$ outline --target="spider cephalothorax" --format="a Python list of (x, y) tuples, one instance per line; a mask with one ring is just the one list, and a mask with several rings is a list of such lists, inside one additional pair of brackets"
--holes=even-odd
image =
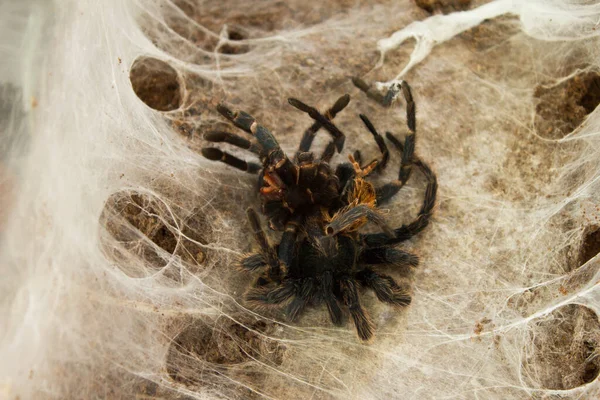
[[(218, 160), (242, 170), (259, 174), (260, 194), (264, 211), (273, 229), (283, 231), (279, 245), (271, 245), (261, 226), (258, 214), (252, 208), (246, 212), (260, 251), (242, 258), (239, 265), (247, 271), (264, 271), (245, 296), (250, 303), (261, 307), (285, 305), (287, 315), (292, 320), (298, 317), (306, 306), (325, 303), (334, 324), (341, 324), (346, 310), (352, 318), (361, 340), (369, 340), (373, 334), (373, 325), (360, 302), (359, 291), (360, 287), (372, 289), (379, 300), (397, 306), (406, 306), (412, 301), (407, 289), (397, 284), (392, 277), (376, 272), (377, 265), (389, 265), (398, 267), (418, 265), (418, 257), (393, 247), (427, 227), (435, 202), (438, 181), (431, 169), (414, 154), (415, 140), (415, 106), (409, 85), (404, 82), (390, 91), (391, 95), (377, 98), (360, 79), (354, 83), (384, 105), (389, 105), (391, 96), (401, 91), (407, 103), (407, 122), (410, 132), (403, 144), (389, 132), (385, 136), (402, 155), (398, 179), (376, 188), (367, 178), (373, 173), (384, 171), (389, 157), (388, 146), (365, 115), (359, 116), (373, 136), (382, 154), (381, 158), (361, 167), (360, 151), (355, 152), (348, 163), (339, 163), (334, 172), (329, 163), (336, 150), (342, 151), (345, 136), (330, 120), (348, 104), (349, 96), (343, 96), (324, 115), (296, 99), (289, 99), (291, 105), (309, 114), (316, 122), (305, 132), (294, 160), (290, 160), (281, 149), (272, 134), (244, 112), (233, 112), (224, 106), (219, 106), (219, 112), (237, 126), (256, 138), (256, 143), (231, 133), (213, 132), (204, 136), (208, 141), (229, 143), (250, 150), (259, 156), (262, 165), (246, 162), (214, 148), (203, 148), (203, 154), (209, 159)], [(428, 182), (423, 203), (417, 217), (413, 222), (395, 229), (390, 228), (378, 208), (394, 196), (408, 180), (413, 166), (417, 166)], [(317, 161), (310, 151), (312, 140), (322, 126), (334, 137)], [(361, 227), (370, 222), (378, 226), (382, 233), (360, 233)]]
[[(248, 114), (242, 111), (234, 112), (223, 105), (219, 105), (217, 110), (237, 127), (253, 135), (258, 143), (253, 143), (246, 139), (227, 132), (211, 132), (204, 136), (206, 140), (214, 142), (225, 142), (247, 149), (257, 154), (262, 162), (262, 166), (254, 163), (248, 163), (215, 148), (206, 148), (202, 150), (204, 156), (212, 160), (219, 160), (237, 168), (253, 173), (260, 171), (259, 181), (263, 212), (269, 219), (271, 228), (275, 230), (283, 230), (286, 223), (293, 214), (304, 213), (319, 207), (329, 207), (339, 196), (339, 181), (328, 163), (337, 149), (342, 150), (345, 136), (329, 121), (347, 105), (351, 97), (344, 95), (323, 116), (314, 109), (295, 99), (290, 99), (290, 104), (304, 111), (316, 113), (317, 120), (306, 132), (294, 160), (290, 160), (280, 147), (273, 135), (264, 127), (260, 125)], [(327, 147), (319, 159), (315, 160), (309, 149), (315, 134), (324, 124), (335, 138)]]

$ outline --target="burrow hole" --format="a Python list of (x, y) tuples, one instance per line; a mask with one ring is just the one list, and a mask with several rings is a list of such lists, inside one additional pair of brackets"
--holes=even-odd
[(213, 376), (223, 374), (229, 369), (239, 370), (243, 364), (259, 362), (274, 367), (282, 365), (285, 349), (279, 342), (268, 338), (275, 332), (276, 326), (260, 320), (248, 322), (243, 325), (225, 318), (221, 318), (214, 324), (198, 320), (192, 323), (175, 337), (167, 353), (166, 366), (167, 373), (174, 380), (187, 385), (203, 385), (207, 383), (204, 379), (207, 374)]
[(231, 54), (229, 55), (247, 53), (250, 49), (248, 45), (232, 43), (231, 42), (235, 42), (245, 40), (248, 36), (243, 30), (238, 27), (228, 27), (228, 38), (230, 42), (225, 44), (219, 47), (219, 52), (223, 54)]
[(182, 90), (178, 74), (176, 70), (164, 61), (155, 58), (147, 57), (139, 57), (134, 62), (130, 71), (130, 80), (134, 91), (139, 98), (148, 106), (158, 111), (170, 111), (180, 108), (182, 101)]
[[(186, 264), (188, 270), (194, 272), (206, 264), (209, 254), (202, 245), (206, 244), (210, 235), (210, 228), (200, 213), (192, 213), (190, 217), (179, 220), (164, 203), (154, 196), (130, 191), (123, 191), (111, 195), (106, 202), (100, 218), (101, 226), (104, 226), (108, 234), (102, 237), (102, 246), (105, 253), (126, 275), (137, 278), (151, 275), (166, 266), (173, 255)], [(174, 271), (170, 271), (168, 277), (178, 280), (181, 279)], [(180, 230), (181, 234), (177, 233), (176, 229)]]
[(582, 123), (588, 114), (594, 111), (600, 102), (600, 75), (594, 71), (577, 75), (559, 85), (548, 87), (537, 86), (533, 96), (537, 99), (535, 127), (542, 136), (556, 139), (561, 138), (570, 133)]
[(600, 251), (600, 226), (593, 226), (587, 228), (584, 233), (583, 242), (581, 246), (580, 255), (579, 265), (582, 265), (597, 255)]
[(544, 318), (538, 319), (530, 323), (530, 343), (524, 350), (523, 373), (528, 381), (534, 386), (554, 390), (562, 390), (571, 389), (588, 383), (596, 379), (600, 371), (600, 358), (598, 353), (600, 349), (600, 324), (594, 311), (581, 305), (571, 304), (559, 308)]

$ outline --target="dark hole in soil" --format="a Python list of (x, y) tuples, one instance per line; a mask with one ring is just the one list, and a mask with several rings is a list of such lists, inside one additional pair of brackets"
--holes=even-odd
[(585, 234), (581, 248), (580, 259), (579, 266), (584, 264), (595, 256), (600, 252), (600, 226), (595, 226), (587, 230)]
[[(126, 274), (133, 277), (146, 276), (156, 271), (147, 271), (144, 267), (149, 267), (155, 270), (162, 268), (166, 262), (160, 250), (156, 249), (155, 245), (168, 254), (174, 253), (177, 245), (177, 239), (164, 222), (171, 224), (168, 213), (157, 199), (142, 194), (126, 192), (120, 192), (112, 195), (107, 201), (101, 216), (101, 222), (116, 242), (110, 241), (104, 244), (104, 249)], [(144, 262), (143, 268), (134, 266), (130, 259), (131, 256), (138, 257)]]
[[(219, 48), (219, 52), (226, 54), (240, 54), (245, 53), (249, 51), (249, 46), (245, 45), (235, 45), (227, 43)], [(239, 30), (230, 28), (228, 32), (228, 37), (230, 41), (240, 41), (246, 39), (247, 35), (246, 35)]]
[(177, 73), (174, 68), (163, 61), (157, 59), (146, 57), (135, 59), (130, 72), (130, 79), (133, 89), (136, 94), (145, 104), (154, 109), (160, 111), (171, 111), (180, 107), (182, 99), (182, 95)]
[(543, 319), (534, 321), (531, 325), (531, 331), (532, 347), (523, 353), (529, 355), (524, 361), (524, 372), (527, 377), (533, 379), (534, 383), (546, 389), (559, 390), (571, 389), (588, 383), (596, 379), (600, 371), (600, 359), (594, 356), (600, 348), (600, 324), (594, 311), (581, 305), (571, 304), (559, 308)]
[(415, 0), (416, 5), (420, 8), (430, 13), (433, 13), (439, 11), (445, 14), (457, 11), (463, 11), (469, 9), (471, 4), (471, 0)]
[[(186, 270), (192, 273), (199, 272), (210, 258), (210, 253), (205, 246), (212, 236), (212, 227), (201, 210), (195, 210), (183, 221), (175, 222), (171, 213), (163, 203), (153, 196), (126, 191), (121, 191), (110, 196), (106, 203), (100, 219), (101, 223), (112, 237), (107, 240), (103, 238), (103, 250), (127, 275), (134, 277), (142, 277), (150, 275), (165, 266), (170, 255), (178, 255), (180, 261), (186, 263)], [(181, 279), (177, 270), (165, 271), (167, 277), (176, 281)], [(181, 237), (171, 228), (179, 225), (182, 233)]]
[(587, 83), (587, 90), (583, 96), (578, 103), (579, 105), (583, 106), (588, 114), (595, 110), (595, 109), (600, 103), (600, 76), (596, 75), (590, 78)]
[(600, 102), (600, 76), (596, 73), (591, 72), (578, 75), (556, 86), (548, 88), (537, 87), (533, 95), (540, 100), (536, 108), (536, 118), (535, 122), (536, 128), (542, 136), (557, 139), (565, 136), (579, 126), (588, 114), (592, 112)]
[(261, 321), (256, 321), (245, 326), (229, 321), (225, 324), (212, 326), (202, 322), (196, 322), (180, 333), (174, 340), (169, 350), (166, 362), (166, 369), (172, 379), (187, 384), (201, 384), (203, 374), (220, 374), (227, 368), (256, 360), (275, 366), (281, 365), (283, 359), (284, 349), (279, 343), (268, 339), (261, 334), (267, 335), (273, 330), (273, 326)]

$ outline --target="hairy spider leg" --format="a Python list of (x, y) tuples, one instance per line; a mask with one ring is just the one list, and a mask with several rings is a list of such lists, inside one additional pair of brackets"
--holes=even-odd
[[(204, 157), (214, 161), (221, 161), (228, 165), (246, 172), (253, 173), (258, 172), (261, 168), (260, 164), (245, 161), (222, 151), (216, 148), (208, 147), (204, 147), (201, 151)], [(257, 155), (260, 155), (261, 149), (260, 145), (254, 143), (247, 139), (233, 133), (222, 131), (210, 131), (203, 136), (206, 141), (217, 143), (226, 143), (231, 144), (241, 149), (248, 150)]]
[(398, 180), (393, 181), (377, 189), (377, 200), (378, 204), (385, 203), (399, 191), (407, 182), (411, 174), (413, 162), (416, 138), (416, 107), (410, 87), (407, 83), (403, 81), (400, 87), (406, 102), (407, 125), (410, 131), (409, 135), (406, 136), (404, 146), (398, 146), (399, 141), (390, 133), (386, 131), (386, 137), (402, 152), (402, 157)]
[(289, 98), (288, 103), (294, 107), (308, 114), (312, 118), (319, 123), (333, 136), (336, 148), (340, 152), (342, 151), (344, 144), (345, 140), (345, 136), (333, 123), (328, 117), (320, 113), (317, 109), (306, 104), (297, 99), (293, 98)]
[(389, 303), (399, 307), (403, 307), (408, 306), (411, 302), (411, 297), (406, 289), (399, 286), (393, 278), (387, 275), (377, 273), (370, 268), (366, 268), (356, 274), (356, 280), (363, 285), (373, 290), (377, 297), (382, 302)]
[(348, 278), (340, 279), (339, 286), (340, 293), (343, 303), (349, 310), (358, 334), (359, 338), (364, 341), (372, 339), (374, 327), (367, 312), (362, 306), (360, 302), (358, 293), (357, 286), (354, 280)]
[(253, 288), (248, 291), (245, 296), (246, 302), (247, 302), (254, 307), (263, 308), (270, 306), (277, 306), (293, 297), (295, 294), (295, 287), (287, 282), (284, 282), (273, 288)]
[[(291, 298), (295, 293), (294, 286), (288, 281), (282, 281), (275, 288), (259, 287), (250, 289), (246, 294), (246, 300), (256, 306), (261, 307), (271, 305), (277, 305)], [(296, 244), (300, 217), (296, 217), (295, 219), (287, 223), (279, 245), (277, 250), (278, 258), (286, 269), (294, 262), (296, 255)], [(252, 271), (265, 266), (264, 257), (260, 254), (254, 254), (242, 259), (241, 264), (245, 270)], [(260, 286), (264, 286), (267, 282), (263, 282)], [(259, 265), (261, 258), (263, 262)], [(261, 236), (260, 241), (264, 240)]]
[(389, 247), (377, 247), (373, 248), (363, 249), (360, 255), (359, 262), (361, 264), (373, 265), (384, 264), (391, 265), (395, 267), (405, 267), (403, 266), (415, 267), (418, 265), (419, 261), (418, 257), (411, 253)]
[[(389, 151), (382, 136), (377, 132), (374, 126), (368, 118), (368, 117), (360, 113), (359, 116), (367, 128), (372, 134), (375, 141), (379, 149), (382, 154), (381, 160), (377, 160), (378, 162), (375, 168), (376, 173), (384, 170), (389, 160)], [(360, 152), (357, 150), (354, 157), (360, 165), (361, 162)], [(358, 158), (356, 157), (358, 154)]]
[(415, 135), (410, 135), (406, 137), (405, 145), (402, 145), (401, 142), (390, 133), (386, 131), (386, 136), (402, 154), (401, 164), (399, 172), (399, 178), (376, 189), (377, 204), (381, 205), (390, 200), (393, 196), (399, 192), (402, 187), (406, 184), (411, 173), (412, 167), (415, 163), (417, 158), (414, 154), (415, 144)]
[[(389, 238), (384, 233), (365, 234), (361, 235), (363, 242), (368, 248), (372, 248), (386, 246), (402, 242), (409, 239), (423, 230), (429, 223), (435, 203), (437, 192), (437, 178), (429, 166), (417, 157), (413, 157), (412, 162), (416, 167), (420, 169), (427, 181), (423, 203), (419, 212), (415, 220), (407, 225), (403, 225), (395, 230), (395, 238)], [(388, 138), (397, 147), (401, 146), (401, 142), (389, 133)]]
[(320, 157), (321, 161), (329, 163), (333, 157), (335, 153), (335, 143), (334, 141), (330, 141), (325, 148), (322, 153)]
[(334, 325), (340, 326), (344, 323), (343, 316), (343, 312), (339, 305), (337, 300), (333, 293), (335, 292), (335, 285), (333, 273), (331, 271), (327, 271), (322, 274), (320, 281), (320, 291), (319, 295), (326, 305), (330, 318)]
[[(211, 147), (204, 147), (201, 151), (203, 156), (208, 159), (214, 161), (220, 161), (239, 170), (255, 174), (261, 169), (261, 165), (251, 162), (247, 162), (236, 157), (219, 149)], [(228, 143), (240, 148), (249, 150), (254, 153), (259, 155), (263, 152), (260, 144), (254, 144), (250, 141), (240, 136), (227, 132), (218, 132), (209, 132), (204, 135), (204, 139), (211, 142), (223, 142)], [(248, 114), (243, 112), (234, 113), (225, 106), (221, 104), (217, 106), (217, 111), (239, 128), (252, 135), (250, 129), (250, 125), (254, 122), (254, 118)]]
[(287, 268), (289, 268), (295, 260), (297, 247), (297, 240), (300, 223), (302, 219), (302, 215), (298, 215), (286, 224), (282, 236), (280, 243), (278, 247), (278, 258), (284, 263)]
[[(241, 111), (233, 111), (221, 103), (217, 107), (217, 111), (237, 127), (254, 136), (259, 144), (254, 145), (249, 141), (236, 135), (219, 133), (212, 133), (207, 136), (216, 141), (222, 141), (236, 145), (242, 148), (247, 148), (256, 153), (257, 151), (262, 162), (263, 168), (272, 167), (269, 173), (272, 175), (277, 175), (288, 185), (294, 184), (297, 179), (298, 169), (288, 158), (280, 147), (278, 142), (269, 130), (263, 126), (258, 124), (252, 116), (245, 112)], [(259, 164), (248, 163), (220, 150), (212, 148), (204, 148), (201, 153), (209, 159), (223, 162), (236, 168), (249, 172), (255, 173), (261, 170)]]
[(260, 155), (261, 151), (261, 146), (253, 142), (236, 134), (224, 131), (211, 131), (204, 134), (203, 138), (207, 141), (217, 143), (226, 143), (231, 144), (241, 149), (248, 150), (257, 155)]
[(220, 150), (221, 149), (210, 147), (206, 147), (201, 150), (203, 156), (208, 159), (212, 161), (219, 161), (224, 163), (230, 166), (243, 171), (254, 174), (258, 173), (262, 167), (260, 164), (245, 161), (227, 153)]
[[(277, 252), (273, 246), (271, 246), (263, 230), (258, 216), (255, 210), (249, 207), (246, 211), (249, 222), (253, 231), (254, 237), (260, 248), (260, 253), (264, 261), (264, 265), (268, 266), (267, 276), (273, 281), (280, 281), (282, 272), (281, 264)], [(251, 255), (240, 262), (241, 266), (251, 270), (257, 267), (253, 268), (258, 262), (258, 257)]]
[[(304, 152), (309, 152), (313, 141), (315, 137), (318, 130), (323, 126), (322, 122), (316, 120), (304, 133), (299, 146), (297, 154)], [(349, 104), (350, 98), (349, 94), (345, 94), (336, 101), (333, 106), (328, 109), (324, 114), (325, 118), (331, 121), (333, 118)], [(336, 138), (335, 134), (333, 138)]]
[(303, 279), (296, 279), (291, 281), (294, 287), (294, 292), (295, 294), (290, 303), (286, 306), (285, 313), (290, 321), (295, 321), (303, 311), (307, 305), (312, 301), (317, 291), (317, 287), (313, 278), (305, 278)]

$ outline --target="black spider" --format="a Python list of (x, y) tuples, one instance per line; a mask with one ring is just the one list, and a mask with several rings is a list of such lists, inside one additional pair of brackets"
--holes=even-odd
[[(278, 246), (271, 245), (261, 226), (259, 217), (253, 209), (248, 209), (247, 214), (260, 251), (242, 258), (239, 266), (248, 271), (266, 270), (245, 296), (248, 301), (257, 306), (279, 306), (286, 303), (286, 313), (291, 320), (296, 319), (307, 305), (326, 304), (332, 321), (337, 325), (344, 323), (344, 308), (349, 311), (361, 340), (369, 340), (373, 334), (373, 326), (359, 299), (359, 286), (372, 289), (380, 301), (401, 307), (410, 304), (411, 298), (406, 288), (399, 286), (392, 277), (378, 273), (373, 267), (384, 264), (398, 266), (417, 266), (418, 257), (393, 247), (422, 231), (428, 224), (435, 202), (437, 187), (436, 176), (429, 167), (414, 154), (416, 125), (415, 106), (409, 85), (404, 82), (384, 97), (369, 89), (363, 81), (354, 79), (357, 86), (384, 105), (389, 106), (394, 95), (401, 91), (407, 103), (407, 124), (410, 131), (403, 144), (388, 131), (385, 136), (402, 155), (398, 179), (376, 188), (364, 178), (384, 169), (389, 157), (388, 146), (365, 115), (359, 116), (373, 136), (382, 154), (381, 160), (375, 160), (365, 166), (360, 166), (360, 151), (349, 157), (350, 162), (338, 165), (334, 173), (329, 163), (336, 150), (342, 151), (345, 135), (330, 121), (349, 103), (349, 95), (343, 96), (324, 114), (296, 99), (288, 99), (291, 105), (309, 114), (316, 122), (305, 132), (293, 162), (286, 156), (271, 133), (243, 111), (233, 112), (221, 104), (217, 110), (235, 125), (256, 138), (256, 143), (229, 132), (210, 132), (204, 138), (212, 142), (225, 142), (251, 151), (259, 156), (262, 165), (246, 162), (215, 148), (203, 148), (202, 153), (206, 157), (252, 173), (258, 173), (263, 213), (269, 218), (271, 229), (284, 231)], [(412, 166), (419, 168), (427, 180), (424, 200), (417, 217), (413, 222), (395, 229), (390, 228), (376, 208), (396, 195), (410, 177)], [(310, 149), (313, 138), (322, 126), (334, 137), (316, 161)], [(374, 222), (383, 232), (364, 234), (358, 232), (368, 222)]]

